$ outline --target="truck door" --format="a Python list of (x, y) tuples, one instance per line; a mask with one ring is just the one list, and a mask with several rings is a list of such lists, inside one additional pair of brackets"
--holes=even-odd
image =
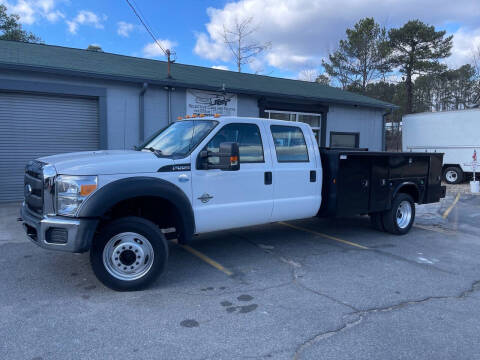
[(273, 162), (274, 205), (273, 206), (272, 221), (278, 221), (296, 219), (310, 217), (316, 215), (319, 209), (321, 200), (321, 172), (319, 173), (315, 163), (316, 161), (314, 150), (311, 137), (304, 133), (300, 126), (283, 125), (271, 124), (269, 128)]
[[(217, 169), (201, 170), (196, 168), (196, 159), (192, 159), (192, 176), (193, 196), (192, 203), (194, 208), (196, 227), (196, 232), (205, 232), (252, 225), (270, 222), (273, 204), (273, 187), (271, 181), (271, 173), (272, 167), (270, 151), (268, 146), (264, 146), (265, 132), (260, 121), (253, 121), (249, 123), (232, 123), (224, 125), (201, 150), (207, 150), (211, 152), (218, 152), (220, 143), (225, 142), (235, 142), (239, 143), (240, 159), (240, 171), (224, 171)], [(215, 163), (215, 158), (210, 158), (210, 163)]]
[(337, 213), (338, 216), (350, 216), (369, 212), (371, 181), (370, 177), (371, 169), (371, 163), (369, 157), (356, 156), (348, 154), (340, 154), (339, 164), (338, 183), (337, 190), (338, 188)]

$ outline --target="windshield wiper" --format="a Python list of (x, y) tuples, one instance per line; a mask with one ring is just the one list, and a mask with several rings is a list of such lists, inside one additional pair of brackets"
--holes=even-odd
[(143, 148), (150, 151), (154, 153), (157, 157), (161, 157), (162, 155), (162, 151), (154, 148), (153, 147), (149, 147), (147, 148)]

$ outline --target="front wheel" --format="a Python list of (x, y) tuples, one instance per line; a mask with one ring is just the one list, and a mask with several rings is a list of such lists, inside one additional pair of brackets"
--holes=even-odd
[(403, 235), (408, 233), (413, 224), (415, 216), (415, 204), (413, 198), (409, 195), (404, 193), (400, 193), (395, 196), (393, 200), (391, 209), (387, 210), (383, 213), (383, 223), (385, 230), (393, 234), (399, 235)]
[(112, 221), (103, 228), (93, 242), (90, 252), (90, 259), (92, 268), (97, 278), (105, 285), (113, 290), (124, 291), (140, 290), (148, 286), (164, 271), (168, 257), (168, 247), (165, 237), (158, 227), (151, 221), (137, 217), (126, 217)]

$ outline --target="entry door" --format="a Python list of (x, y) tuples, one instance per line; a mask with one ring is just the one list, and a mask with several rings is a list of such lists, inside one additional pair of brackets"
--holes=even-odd
[(313, 146), (317, 146), (311, 133), (304, 133), (305, 126), (290, 126), (277, 124), (267, 125), (269, 126), (271, 146), (276, 151), (273, 155), (273, 162), (274, 170), (273, 174), (274, 194), (274, 205), (272, 217), (272, 221), (278, 221), (311, 217), (316, 215), (319, 209), (321, 201), (321, 174), (317, 173), (315, 162), (316, 160)]
[[(252, 123), (232, 123), (224, 125), (211, 139), (203, 149), (217, 153), (221, 142), (235, 142), (239, 143), (240, 159), (240, 171), (223, 171), (218, 169), (204, 170), (196, 169), (196, 157), (192, 161), (192, 175), (193, 197), (192, 201), (194, 208), (197, 232), (206, 232), (265, 223), (270, 221), (273, 204), (273, 187), (266, 172), (271, 172), (271, 159), (268, 147), (262, 146), (265, 138), (264, 130), (258, 122), (252, 121)], [(210, 162), (215, 163), (219, 158), (211, 158)]]

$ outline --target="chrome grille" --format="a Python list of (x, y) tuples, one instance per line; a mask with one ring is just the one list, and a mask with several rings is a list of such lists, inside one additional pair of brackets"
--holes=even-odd
[(24, 199), (26, 204), (30, 210), (36, 213), (41, 214), (43, 213), (43, 178), (42, 163), (36, 161), (32, 161), (27, 164), (25, 172), (24, 185)]

